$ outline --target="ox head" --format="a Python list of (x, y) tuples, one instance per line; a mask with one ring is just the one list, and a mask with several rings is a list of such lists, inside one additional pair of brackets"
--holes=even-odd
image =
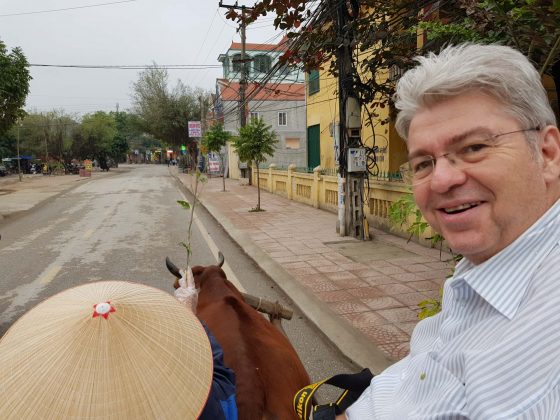
[[(176, 278), (174, 283), (174, 287), (176, 290), (179, 286), (179, 280), (181, 276), (179, 268), (172, 263), (168, 256), (166, 259), (166, 265), (168, 269)], [(200, 286), (197, 281), (200, 274), (204, 271), (205, 267), (201, 266), (195, 266), (191, 269), (195, 278), (195, 283), (198, 289)], [(217, 267), (221, 268), (225, 260), (223, 254), (219, 250), (218, 257), (218, 262)]]

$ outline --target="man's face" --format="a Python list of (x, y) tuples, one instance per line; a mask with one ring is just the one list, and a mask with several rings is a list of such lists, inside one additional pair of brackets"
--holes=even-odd
[(438, 158), (429, 180), (413, 188), (415, 199), (425, 218), (435, 230), (442, 234), (454, 251), (462, 254), (472, 262), (478, 264), (488, 259), (509, 245), (540, 217), (548, 209), (547, 184), (543, 174), (543, 160), (535, 159), (525, 139), (525, 133), (515, 133), (502, 136), (496, 139), (489, 155), (482, 162), (460, 169), (441, 155), (455, 149), (457, 142), (468, 133), (474, 132), (480, 138), (527, 128), (521, 127), (516, 120), (505, 114), (499, 102), (481, 93), (471, 93), (447, 100), (423, 110), (416, 114), (411, 123), (408, 142), (409, 156), (430, 155)]

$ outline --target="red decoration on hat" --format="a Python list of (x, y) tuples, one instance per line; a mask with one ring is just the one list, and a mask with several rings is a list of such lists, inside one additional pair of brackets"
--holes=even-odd
[(111, 301), (106, 301), (108, 302), (104, 302), (97, 304), (93, 305), (94, 310), (93, 314), (93, 318), (100, 316), (101, 316), (106, 319), (108, 319), (109, 314), (116, 311), (116, 307), (115, 309), (111, 304)]

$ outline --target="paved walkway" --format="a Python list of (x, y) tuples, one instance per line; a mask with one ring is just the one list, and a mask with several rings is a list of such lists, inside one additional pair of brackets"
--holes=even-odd
[[(350, 333), (352, 343), (347, 343), (347, 337), (334, 337), (334, 341), (344, 353), (360, 365), (373, 366), (380, 369), (408, 354), (410, 334), (417, 321), (418, 303), (428, 298), (437, 297), (441, 286), (452, 266), (448, 261), (451, 255), (427, 248), (375, 229), (371, 229), (372, 241), (359, 241), (349, 237), (340, 237), (335, 230), (337, 215), (261, 191), (261, 206), (265, 212), (248, 212), (257, 204), (257, 189), (251, 186), (240, 186), (236, 180), (226, 180), (226, 192), (222, 192), (222, 178), (211, 178), (204, 187), (200, 196), (201, 202), (266, 272), (285, 288), (296, 304), (308, 315), (312, 305), (323, 306), (318, 325), (332, 340), (325, 317), (341, 321), (332, 331), (336, 335), (344, 328)], [(170, 170), (190, 189), (193, 183), (192, 175), (178, 174), (176, 167)], [(362, 345), (364, 352), (377, 353), (370, 357), (358, 352), (352, 358), (353, 347)], [(298, 299), (302, 293), (307, 295), (305, 299)], [(274, 264), (267, 263), (266, 259), (272, 260)]]

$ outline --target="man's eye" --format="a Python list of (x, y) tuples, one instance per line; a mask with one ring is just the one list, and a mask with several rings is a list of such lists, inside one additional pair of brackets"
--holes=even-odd
[(488, 144), (480, 143), (474, 143), (467, 145), (460, 150), (459, 154), (466, 155), (479, 153), (483, 151), (489, 147)]
[(413, 164), (413, 172), (416, 173), (422, 172), (431, 169), (432, 165), (432, 163), (431, 159), (426, 159)]

